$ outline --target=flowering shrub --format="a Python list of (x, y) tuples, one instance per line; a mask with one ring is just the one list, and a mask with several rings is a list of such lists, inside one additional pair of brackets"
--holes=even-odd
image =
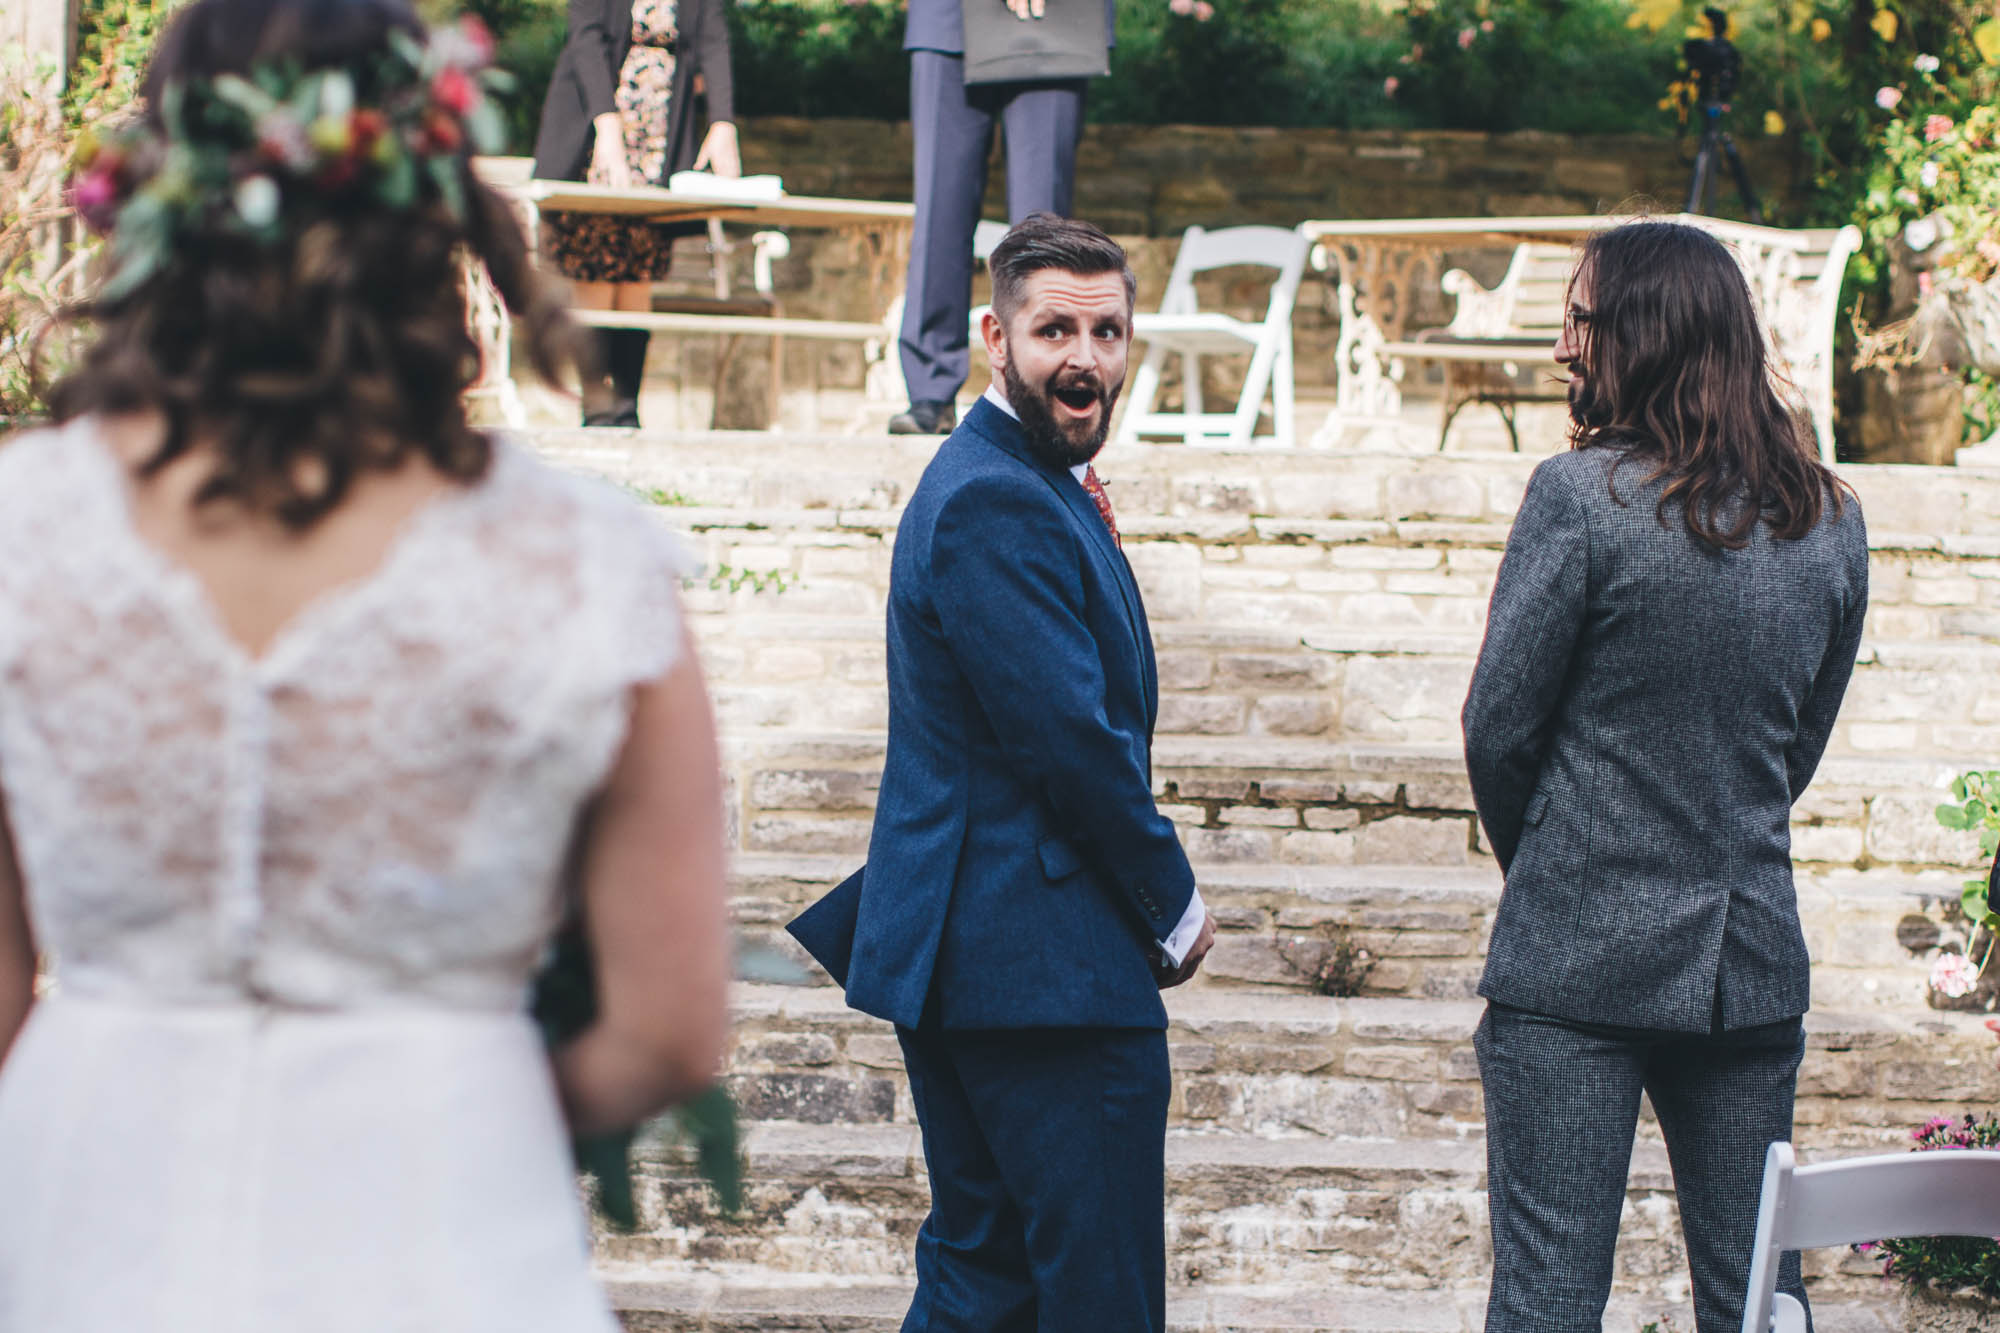
[[(1988, 1298), (2000, 1299), (2000, 1240), (1978, 1237), (1897, 1238), (1855, 1247), (1864, 1253), (1882, 1255), (1885, 1273), (1913, 1286), (1928, 1286), (1947, 1293), (1970, 1289)], [(1938, 1116), (1912, 1132), (1913, 1151), (2000, 1148), (2000, 1121), (1990, 1114), (1977, 1121), (1970, 1113), (1958, 1120)]]
[[(1982, 877), (1964, 880), (1958, 908), (1966, 931), (1957, 949), (1939, 949), (1932, 955), (1929, 979), (1931, 989), (1947, 999), (1958, 1000), (1974, 994), (1994, 958), (1996, 939), (2000, 939), (2000, 912), (1996, 912), (1990, 879)], [(1942, 826), (1957, 831), (1977, 831), (1982, 855), (1991, 858), (2000, 847), (2000, 771), (1976, 771), (1963, 774), (1952, 785), (1953, 802), (1937, 806), (1934, 816)]]

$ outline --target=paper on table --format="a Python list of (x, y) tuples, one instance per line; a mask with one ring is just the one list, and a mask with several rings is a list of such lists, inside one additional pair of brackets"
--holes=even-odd
[(758, 175), (729, 178), (707, 172), (682, 171), (671, 174), (667, 182), (667, 189), (706, 197), (758, 201), (774, 201), (784, 194), (781, 177), (774, 175)]

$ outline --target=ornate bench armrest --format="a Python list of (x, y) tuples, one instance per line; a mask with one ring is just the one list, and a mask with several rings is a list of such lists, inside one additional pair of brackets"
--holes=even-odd
[(1493, 289), (1484, 288), (1471, 274), (1460, 268), (1445, 272), (1441, 280), (1441, 290), (1457, 299), (1456, 310), (1445, 331), (1451, 336), (1461, 338), (1499, 338), (1508, 335), (1514, 309), (1516, 292), (1513, 285), (1505, 282)]

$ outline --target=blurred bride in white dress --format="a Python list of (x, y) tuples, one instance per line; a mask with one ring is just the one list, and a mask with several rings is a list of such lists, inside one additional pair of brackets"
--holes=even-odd
[[(459, 397), (475, 366), (455, 269), (461, 244), (483, 259), (549, 373), (569, 337), (558, 308), (536, 290), (518, 229), (466, 165), (487, 124), (478, 31), (425, 32), (404, 0), (193, 0), (169, 28), (147, 80), (147, 122), (86, 156), (76, 204), (112, 234), (112, 266), (89, 355), (55, 393), (56, 426), (0, 444), (0, 1330), (40, 1333), (609, 1333), (618, 1327), (592, 1277), (567, 1135), (630, 1125), (711, 1082), (725, 1041), (727, 962), (721, 805), (711, 715), (678, 604), (678, 550), (653, 518), (606, 487), (564, 476), (467, 426)], [(598, 969), (599, 1020), (551, 1059), (524, 1010), (528, 985), (572, 893), (582, 904)], [(35, 999), (38, 951), (56, 984)]]

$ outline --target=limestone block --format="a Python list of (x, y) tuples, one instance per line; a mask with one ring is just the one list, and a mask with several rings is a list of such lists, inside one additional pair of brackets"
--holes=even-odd
[(1207, 822), (1208, 812), (1204, 807), (1185, 804), (1157, 804), (1156, 808), (1160, 814), (1177, 824), (1200, 826)]
[(1323, 831), (1338, 831), (1352, 829), (1360, 823), (1359, 812), (1351, 808), (1307, 807), (1302, 811), (1304, 826), (1309, 829)]
[(874, 775), (854, 770), (818, 769), (814, 770), (766, 770), (753, 773), (750, 784), (750, 803), (755, 808), (769, 810), (856, 810), (873, 808)]
[(764, 647), (757, 650), (750, 656), (749, 673), (758, 679), (770, 681), (798, 681), (814, 679), (826, 673), (825, 655), (808, 647), (786, 644)]
[(1176, 781), (1176, 790), (1182, 799), (1234, 801), (1239, 802), (1250, 799), (1252, 783), (1247, 779), (1188, 777)]
[(1482, 603), (1490, 601), (1492, 581), (1484, 577), (1470, 578), (1438, 573), (1390, 573), (1383, 582), (1386, 592), (1425, 597), (1470, 599)]
[(1869, 855), (1880, 861), (1928, 863), (1973, 866), (1983, 863), (1975, 833), (1950, 831), (1937, 824), (1933, 811), (1949, 793), (1942, 792), (1886, 793), (1869, 799), (1866, 844)]
[(852, 819), (817, 819), (801, 816), (759, 815), (749, 821), (746, 840), (748, 850), (765, 852), (812, 853), (864, 853), (867, 847), (871, 829), (871, 821)]
[(879, 1033), (858, 1033), (848, 1037), (845, 1046), (845, 1055), (850, 1062), (869, 1068), (899, 1070), (903, 1067), (903, 1058), (899, 1041), (895, 1036)]
[[(1476, 965), (1463, 967), (1446, 967), (1430, 966), (1425, 969), (1422, 981), (1422, 993), (1427, 999), (1464, 1001), (1477, 998), (1483, 966)], [(1483, 941), (1479, 951), (1484, 952)]]
[(1463, 1082), (1478, 1082), (1480, 1078), (1476, 1052), (1469, 1044), (1452, 1050), (1445, 1055), (1443, 1073), (1445, 1078)]
[[(1184, 845), (1191, 860), (1209, 863), (1239, 863), (1264, 862), (1272, 859), (1273, 835), (1263, 830), (1238, 828), (1226, 829), (1201, 829), (1184, 830)], [(1305, 836), (1300, 834), (1290, 834), (1286, 837)]]
[(1381, 478), (1377, 475), (1357, 470), (1349, 471), (1274, 476), (1270, 482), (1271, 513), (1280, 517), (1377, 519), (1383, 516)]
[(1356, 545), (1335, 548), (1328, 552), (1328, 561), (1335, 569), (1358, 569), (1388, 571), (1432, 571), (1443, 567), (1443, 553), (1437, 550), (1391, 546)]
[(886, 579), (886, 569), (877, 571), (875, 553), (863, 549), (817, 546), (804, 550), (800, 556), (800, 572), (803, 579), (844, 579), (863, 580), (877, 577)]
[(1476, 479), (1459, 472), (1435, 471), (1392, 473), (1385, 481), (1385, 515), (1392, 519), (1417, 518), (1479, 518), (1487, 511), (1485, 490)]
[(1220, 814), (1222, 825), (1290, 829), (1299, 827), (1299, 811), (1292, 807), (1231, 806), (1222, 808)]
[(1398, 1081), (1428, 1080), (1437, 1077), (1438, 1057), (1434, 1050), (1419, 1046), (1373, 1046), (1349, 1048), (1343, 1062), (1343, 1070), (1349, 1077)]
[[(1968, 577), (1913, 577), (1909, 590), (1910, 601), (1919, 606), (1972, 606), (1980, 603), (1980, 589), (1977, 581)], [(1914, 576), (1927, 572), (1921, 569), (1911, 571)]]
[[(1209, 610), (1210, 618), (1220, 622), (1287, 630), (1338, 623), (1332, 598), (1301, 593), (1231, 591), (1218, 591)], [(1340, 620), (1344, 621), (1352, 605), (1362, 598), (1347, 598), (1343, 604)], [(1416, 618), (1413, 606), (1400, 623), (1412, 623)]]
[(1927, 1059), (1884, 1062), (1877, 1069), (1881, 1096), (1900, 1101), (1985, 1103), (2000, 1100), (2000, 1072), (1995, 1071), (1990, 1055), (1977, 1059)]
[(1487, 481), (1487, 503), (1492, 515), (1510, 518), (1517, 513), (1526, 488), (1529, 474), (1525, 470), (1518, 474), (1495, 475)]
[(1342, 798), (1342, 784), (1337, 781), (1321, 778), (1272, 777), (1263, 779), (1258, 785), (1262, 796), (1267, 800), (1294, 802), (1335, 802)]
[(1289, 864), (1334, 865), (1354, 863), (1357, 858), (1355, 834), (1346, 832), (1307, 831), (1286, 833), (1279, 839), (1278, 854), (1280, 861)]
[(1460, 811), (1473, 810), (1473, 799), (1469, 781), (1456, 778), (1411, 778), (1404, 786), (1406, 803), (1413, 809), (1438, 809)]
[(1425, 1113), (1447, 1117), (1460, 1121), (1477, 1123), (1483, 1120), (1483, 1099), (1479, 1087), (1448, 1083), (1430, 1083), (1412, 1089), (1409, 1094), (1412, 1107)]
[(1267, 568), (1252, 568), (1247, 563), (1239, 566), (1209, 566), (1204, 569), (1203, 582), (1205, 591), (1224, 592), (1241, 590), (1266, 591), (1285, 589), (1293, 587), (1293, 574), (1288, 570)]
[(1305, 978), (1273, 937), (1267, 935), (1251, 936), (1227, 934), (1219, 936), (1204, 966), (1204, 974), (1215, 980), (1301, 986)]
[(1215, 677), (1215, 664), (1208, 653), (1194, 650), (1177, 650), (1158, 653), (1156, 669), (1161, 690), (1189, 690), (1205, 688)]
[(1205, 694), (1170, 694), (1160, 697), (1157, 730), (1164, 734), (1236, 735), (1243, 731), (1248, 713), (1246, 701), (1241, 696)]
[(1468, 821), (1461, 819), (1433, 819), (1405, 816), (1393, 816), (1364, 824), (1355, 831), (1355, 860), (1361, 864), (1462, 865), (1468, 862), (1469, 834)]
[(844, 1078), (815, 1074), (786, 1074), (735, 1075), (725, 1080), (741, 1116), (748, 1120), (782, 1120), (826, 1125), (891, 1121), (895, 1110), (896, 1086), (889, 1078)]
[(1797, 1094), (1800, 1098), (1813, 1097), (1850, 1098), (1872, 1096), (1876, 1093), (1873, 1065), (1868, 1060), (1809, 1049), (1801, 1065), (1798, 1077)]
[(1308, 569), (1297, 571), (1292, 578), (1293, 585), (1302, 592), (1342, 594), (1372, 593), (1380, 591), (1383, 581), (1378, 573), (1361, 570), (1330, 570)]
[(749, 570), (763, 572), (792, 570), (794, 564), (793, 553), (789, 547), (778, 545), (737, 545), (730, 548), (725, 563), (738, 570)]
[(1326, 697), (1317, 695), (1265, 695), (1257, 699), (1252, 718), (1253, 730), (1262, 734), (1295, 736), (1324, 734), (1334, 723), (1334, 708)]
[(744, 728), (789, 726), (793, 724), (797, 700), (790, 691), (762, 690), (716, 684), (711, 687), (711, 696), (718, 720), (725, 732)]
[(1347, 1137), (1397, 1137), (1403, 1129), (1404, 1111), (1394, 1088), (1380, 1082), (1290, 1074), (1245, 1081), (1239, 1088), (1241, 1121), (1253, 1132), (1304, 1130), (1311, 1133)]
[(1409, 657), (1361, 657), (1349, 663), (1343, 683), (1341, 709), (1343, 729), (1353, 736), (1389, 740), (1454, 740), (1460, 735), (1460, 714), (1471, 681), (1471, 660)]
[(1503, 556), (1502, 550), (1486, 548), (1458, 547), (1446, 551), (1446, 570), (1452, 574), (1485, 579), (1489, 588)]
[(1186, 477), (1176, 479), (1173, 489), (1173, 503), (1178, 511), (1217, 512), (1250, 514), (1260, 511), (1258, 487), (1239, 477)]
[(1176, 1041), (1169, 1044), (1169, 1055), (1172, 1068), (1178, 1073), (1207, 1071), (1216, 1066), (1216, 1048), (1212, 1043)]
[(1188, 543), (1150, 542), (1126, 542), (1124, 549), (1142, 593), (1149, 618), (1154, 622), (1192, 619), (1201, 615), (1202, 595), (1202, 563), (1199, 548)]
[(1399, 783), (1392, 780), (1355, 779), (1342, 784), (1342, 797), (1349, 802), (1376, 804), (1391, 804), (1395, 801), (1401, 788)]
[(732, 1065), (739, 1069), (745, 1066), (822, 1066), (832, 1064), (838, 1057), (838, 1049), (832, 1037), (821, 1033), (779, 1033), (750, 1038), (743, 1041), (732, 1055)]
[(1224, 653), (1218, 656), (1215, 669), (1224, 682), (1261, 689), (1294, 690), (1325, 685), (1335, 676), (1335, 663), (1323, 655), (1303, 652), (1281, 654)]
[(1317, 545), (1264, 543), (1243, 548), (1243, 560), (1247, 565), (1273, 568), (1296, 569), (1321, 565), (1326, 562), (1327, 552)]
[(1330, 617), (1322, 616), (1298, 623), (1309, 624), (1323, 623), (1329, 619), (1343, 628), (1412, 628), (1424, 625), (1425, 617), (1413, 598), (1399, 594), (1375, 593), (1348, 596), (1340, 599), (1338, 615)]
[(1792, 829), (1792, 856), (1796, 861), (1850, 864), (1860, 860), (1863, 848), (1863, 833), (1859, 827), (1826, 825), (1794, 825)]

